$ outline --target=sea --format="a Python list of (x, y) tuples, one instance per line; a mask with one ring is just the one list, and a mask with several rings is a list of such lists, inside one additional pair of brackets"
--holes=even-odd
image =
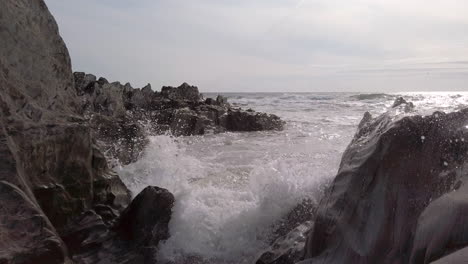
[[(134, 163), (116, 169), (134, 196), (149, 184), (165, 188), (172, 192), (176, 199), (169, 225), (171, 238), (159, 244), (158, 257), (161, 263), (182, 263), (191, 258), (208, 263), (254, 263), (259, 253), (267, 247), (276, 223), (305, 198), (319, 202), (325, 189), (336, 175), (342, 154), (354, 135), (363, 115), (367, 110), (374, 116), (386, 112), (396, 98), (401, 96), (415, 105), (415, 114), (427, 115), (437, 111), (451, 112), (468, 106), (468, 93), (453, 92), (401, 93), (221, 93), (234, 106), (279, 115), (286, 123), (284, 131), (271, 131), (210, 134), (201, 136), (173, 137), (169, 135), (152, 136), (142, 158)], [(205, 94), (205, 97), (216, 97), (217, 94)]]

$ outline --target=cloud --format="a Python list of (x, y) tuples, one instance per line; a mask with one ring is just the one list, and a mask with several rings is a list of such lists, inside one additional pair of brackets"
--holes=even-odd
[[(105, 76), (111, 80), (129, 81), (136, 86), (142, 86), (149, 82), (155, 87), (166, 85), (177, 85), (185, 81), (198, 85), (202, 91), (345, 91), (454, 90), (465, 89), (468, 78), (463, 64), (468, 61), (468, 17), (464, 12), (468, 7), (468, 2), (455, 0), (438, 1), (434, 0), (393, 1), (377, 0), (198, 0), (191, 1), (173, 0), (84, 0), (80, 1), (62, 0), (45, 0), (59, 24), (62, 35), (70, 50), (74, 69)], [(432, 67), (430, 76), (425, 72), (425, 67)], [(452, 67), (455, 63), (461, 67)]]

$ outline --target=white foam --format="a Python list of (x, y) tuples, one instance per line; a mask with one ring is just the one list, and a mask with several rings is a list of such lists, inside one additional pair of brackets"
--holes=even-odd
[[(271, 226), (293, 207), (306, 195), (318, 194), (325, 178), (334, 175), (331, 171), (314, 178), (309, 155), (303, 155), (301, 151), (292, 153), (285, 149), (283, 153), (263, 154), (261, 149), (255, 159), (241, 158), (249, 153), (256, 153), (255, 149), (243, 149), (253, 142), (247, 141), (248, 134), (227, 134), (198, 139), (195, 143), (182, 139), (177, 141), (168, 136), (151, 137), (149, 146), (143, 158), (137, 162), (120, 169), (119, 174), (132, 193), (136, 194), (148, 185), (154, 185), (169, 189), (177, 197), (170, 224), (171, 237), (161, 245), (159, 252), (160, 261), (175, 260), (189, 256), (200, 256), (206, 259), (236, 263), (250, 263), (259, 251), (266, 247), (265, 243), (271, 230)], [(199, 153), (208, 152), (210, 148), (204, 150), (200, 147), (208, 145), (208, 140), (212, 147), (220, 143), (219, 148), (212, 148), (213, 156), (192, 156), (187, 148)], [(242, 176), (247, 178), (242, 181)]]
[[(257, 110), (278, 114), (288, 122), (284, 132), (232, 133), (175, 139), (169, 136), (158, 136), (152, 137), (143, 157), (135, 163), (119, 169), (119, 173), (132, 192), (136, 194), (149, 184), (169, 189), (176, 196), (176, 202), (169, 225), (171, 236), (158, 251), (161, 262), (194, 256), (213, 260), (212, 263), (251, 263), (259, 251), (264, 248), (272, 224), (278, 220), (306, 195), (317, 199), (325, 183), (334, 177), (343, 151), (353, 135), (364, 111), (369, 111), (374, 115), (385, 112), (392, 103), (393, 98), (378, 99), (366, 103), (350, 99), (348, 95), (333, 95), (333, 100), (309, 100), (308, 96), (263, 95), (258, 98), (245, 94), (237, 100)], [(442, 101), (446, 101), (441, 110), (453, 109), (467, 102), (467, 96), (453, 96), (445, 94), (406, 94), (407, 99), (414, 102), (418, 110), (432, 109)]]

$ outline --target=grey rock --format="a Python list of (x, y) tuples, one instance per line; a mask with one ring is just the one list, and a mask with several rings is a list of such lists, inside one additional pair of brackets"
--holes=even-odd
[(465, 248), (458, 250), (442, 258), (437, 260), (438, 261), (431, 262), (431, 264), (464, 264), (468, 263), (468, 247), (465, 247)]
[(310, 230), (314, 222), (316, 208), (317, 204), (312, 200), (307, 198), (295, 207), (276, 225), (276, 229), (273, 233), (273, 241), (271, 242), (271, 246), (261, 253), (256, 262), (258, 264), (294, 264), (302, 258), (304, 254), (304, 248), (308, 231)]
[(274, 130), (282, 130), (284, 126), (284, 122), (278, 116), (270, 114), (254, 112), (247, 112), (239, 110), (232, 110), (227, 113), (226, 128), (229, 131), (251, 131)]
[(131, 203), (122, 213), (119, 220), (118, 227), (119, 232), (128, 240), (132, 240), (134, 244), (147, 246), (150, 245), (155, 247), (158, 245), (159, 241), (167, 239), (169, 236), (168, 224), (171, 216), (171, 211), (175, 200), (173, 195), (165, 189), (152, 186), (148, 186), (139, 194), (135, 197)]
[(169, 99), (177, 101), (184, 101), (197, 102), (201, 100), (200, 94), (198, 89), (196, 86), (192, 86), (186, 83), (183, 83), (183, 84), (176, 88), (177, 87), (164, 86), (161, 90), (161, 95), (166, 98)]
[(219, 105), (223, 105), (228, 104), (228, 101), (226, 97), (219, 95), (218, 95), (216, 99), (216, 103)]
[(304, 247), (306, 242), (306, 238), (309, 231), (313, 225), (313, 221), (306, 221), (299, 225), (293, 229), (287, 234), (281, 237), (274, 241), (271, 247), (269, 248), (257, 259), (256, 264), (293, 264), (300, 260), (304, 254)]
[(44, 2), (40, 0), (33, 1), (21, 0), (16, 1), (7, 0), (0, 2), (0, 40), (0, 99), (5, 105), (2, 110), (8, 109), (9, 113), (27, 120), (36, 122), (40, 120), (56, 120), (77, 112), (78, 104), (73, 87), (73, 78), (70, 59), (67, 49), (58, 33), (58, 28), (54, 19), (49, 12)]
[(428, 263), (449, 253), (454, 245), (456, 250), (466, 245), (466, 236), (464, 226), (456, 224), (464, 221), (465, 210), (464, 197), (459, 194), (451, 194), (438, 198), (461, 187), (466, 170), (468, 145), (463, 139), (467, 138), (468, 109), (444, 115), (416, 116), (395, 115), (395, 111), (391, 110), (387, 113), (363, 123), (361, 127), (343, 155), (338, 174), (318, 206), (314, 227), (310, 231), (305, 248), (305, 260), (300, 263)]
[[(468, 246), (468, 186), (465, 178), (456, 183), (455, 190), (442, 196), (429, 204), (427, 208), (423, 211), (419, 217), (416, 231), (414, 239), (410, 263), (430, 263), (453, 251)], [(457, 262), (447, 262), (450, 263), (459, 263)]]
[[(97, 82), (85, 82), (81, 79), (94, 79), (82, 73), (75, 73), (75, 85), (81, 98), (83, 112), (90, 116), (90, 120), (97, 118), (101, 120), (109, 120), (110, 122), (99, 123), (100, 130), (93, 129), (95, 137), (104, 141), (109, 141), (108, 136), (101, 134), (101, 131), (118, 131), (113, 123), (131, 123), (139, 126), (138, 130), (147, 132), (151, 134), (161, 134), (169, 131), (176, 136), (199, 135), (207, 133), (218, 133), (228, 131), (248, 131), (271, 130), (282, 130), (284, 123), (278, 116), (231, 108), (226, 97), (219, 95), (216, 99), (208, 98), (204, 101), (197, 87), (185, 83), (178, 87), (163, 87), (160, 93), (153, 91), (149, 84), (141, 89), (134, 89), (128, 84), (123, 86), (118, 82), (107, 84), (101, 84)], [(129, 160), (112, 152), (107, 152), (111, 158), (117, 158), (122, 164), (127, 164)], [(141, 153), (141, 148), (137, 148), (132, 153), (132, 158)], [(126, 137), (125, 133), (119, 136), (114, 133), (113, 140)], [(110, 143), (104, 143), (103, 148), (107, 149)], [(129, 159), (134, 162), (134, 158)]]
[(106, 263), (125, 264), (133, 263), (137, 264), (149, 264), (158, 263), (155, 255), (159, 242), (169, 237), (169, 229), (168, 225), (171, 215), (171, 211), (174, 201), (173, 195), (165, 189), (150, 186), (144, 189), (121, 214), (110, 207), (105, 205), (96, 205), (93, 210), (86, 211), (67, 225), (62, 236), (72, 255), (72, 259), (77, 263), (90, 264), (102, 264)]
[(83, 111), (82, 104), (74, 85), (74, 79), (87, 88), (83, 91), (89, 94), (95, 93), (95, 76), (79, 74), (73, 76), (68, 52), (58, 32), (57, 26), (43, 1), (7, 0), (0, 2), (0, 84), (0, 158), (0, 178), (2, 182), (0, 219), (2, 219), (1, 234), (8, 234), (8, 238), (0, 243), (1, 263), (60, 263), (69, 262), (67, 250), (59, 236), (65, 231), (66, 226), (83, 212), (92, 208), (95, 203), (121, 208), (128, 204), (129, 192), (118, 177), (114, 177), (109, 169), (94, 163), (97, 152), (88, 122), (81, 115)]
[(414, 104), (411, 102), (407, 102), (403, 97), (400, 97), (396, 98), (392, 106), (392, 108), (394, 108), (399, 107), (403, 105), (403, 108), (405, 112), (409, 112), (413, 110), (414, 108)]
[(54, 264), (64, 262), (66, 257), (66, 250), (64, 244), (47, 218), (42, 212), (38, 205), (33, 201), (22, 191), (17, 187), (5, 181), (0, 181), (0, 198), (1, 202), (0, 206), (1, 218), (0, 232), (1, 236), (0, 245), (0, 263), (19, 263), (23, 264), (46, 263)]

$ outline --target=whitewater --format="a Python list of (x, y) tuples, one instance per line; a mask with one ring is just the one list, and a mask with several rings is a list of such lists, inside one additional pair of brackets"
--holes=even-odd
[[(285, 130), (241, 133), (226, 133), (174, 138), (169, 135), (150, 136), (150, 144), (137, 162), (116, 169), (133, 194), (138, 194), (145, 186), (154, 185), (168, 189), (175, 195), (176, 201), (169, 226), (171, 237), (159, 245), (158, 257), (161, 263), (176, 263), (188, 258), (215, 263), (252, 263), (261, 251), (266, 248), (278, 221), (306, 197), (318, 202), (324, 190), (336, 174), (343, 151), (351, 140), (365, 111), (375, 115), (385, 112), (400, 95), (415, 105), (416, 114), (430, 114), (435, 111), (449, 112), (465, 108), (468, 104), (468, 93), (405, 93), (383, 94), (333, 93), (223, 93), (232, 105), (278, 115), (286, 122)], [(205, 97), (215, 97), (217, 94), (205, 94)]]

